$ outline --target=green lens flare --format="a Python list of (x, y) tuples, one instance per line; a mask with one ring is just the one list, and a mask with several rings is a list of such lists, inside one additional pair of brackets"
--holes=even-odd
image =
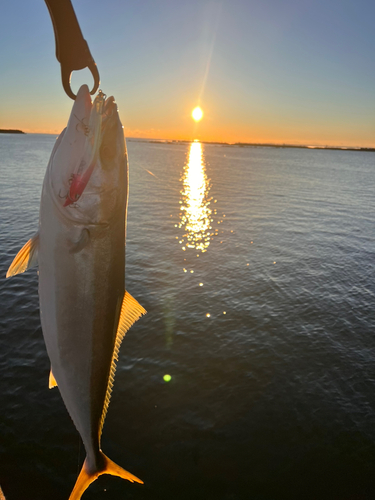
[(165, 382), (169, 382), (170, 381), (172, 377), (168, 374), (165, 374), (163, 378)]

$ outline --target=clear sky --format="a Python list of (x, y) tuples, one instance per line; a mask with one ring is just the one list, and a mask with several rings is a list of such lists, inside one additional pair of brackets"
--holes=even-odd
[[(241, 142), (262, 142), (320, 144), (375, 147), (375, 0), (105, 0), (72, 0), (84, 36), (100, 71), (102, 90), (108, 95), (115, 95), (127, 137), (134, 137)], [(59, 133), (66, 124), (73, 102), (64, 94), (60, 77), (60, 66), (56, 60), (53, 29), (44, 0), (2, 1), (1, 8), (2, 28), (0, 32), (0, 128), (19, 128), (25, 131)], [(90, 74), (83, 71), (74, 73), (72, 87), (76, 92), (80, 84), (92, 82)], [(198, 103), (204, 111), (204, 118), (196, 125), (191, 118), (191, 111)]]

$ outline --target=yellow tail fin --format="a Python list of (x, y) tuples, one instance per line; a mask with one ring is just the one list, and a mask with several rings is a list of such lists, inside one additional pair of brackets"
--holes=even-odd
[(87, 471), (86, 460), (85, 461), (75, 485), (71, 494), (68, 500), (80, 500), (82, 495), (89, 485), (97, 479), (100, 475), (107, 474), (122, 477), (120, 478), (126, 479), (132, 482), (137, 482), (143, 484), (143, 481), (119, 466), (102, 453), (105, 465), (104, 469), (98, 472), (91, 474)]

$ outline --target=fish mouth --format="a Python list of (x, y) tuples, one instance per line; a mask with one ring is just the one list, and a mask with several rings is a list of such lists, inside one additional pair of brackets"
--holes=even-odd
[[(73, 171), (69, 188), (64, 205), (66, 207), (78, 201), (82, 195), (89, 181), (98, 162), (99, 153), (104, 129), (111, 117), (116, 106), (112, 95), (108, 100), (105, 95), (100, 89), (98, 94), (92, 104), (88, 126), (83, 125), (83, 130), (86, 136), (86, 142), (83, 157), (89, 158), (88, 165), (80, 158)], [(84, 86), (82, 93), (85, 100), (87, 97), (88, 87)]]
[[(87, 84), (83, 85), (79, 90), (71, 112), (67, 127), (59, 137), (51, 157), (46, 181), (56, 209), (63, 218), (80, 223), (101, 224), (110, 217), (109, 206), (114, 210), (122, 195), (116, 193), (122, 190), (122, 180), (125, 174), (121, 173), (126, 161), (126, 150), (121, 122), (118, 113), (117, 105), (113, 96), (107, 98), (100, 90), (92, 103)], [(103, 205), (104, 199), (112, 199)], [(103, 216), (103, 206), (107, 207)]]

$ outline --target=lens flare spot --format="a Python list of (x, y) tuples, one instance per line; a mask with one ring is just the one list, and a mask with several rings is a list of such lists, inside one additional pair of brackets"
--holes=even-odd
[(163, 377), (163, 379), (166, 383), (167, 382), (171, 381), (171, 377), (172, 378), (169, 374), (165, 374)]

